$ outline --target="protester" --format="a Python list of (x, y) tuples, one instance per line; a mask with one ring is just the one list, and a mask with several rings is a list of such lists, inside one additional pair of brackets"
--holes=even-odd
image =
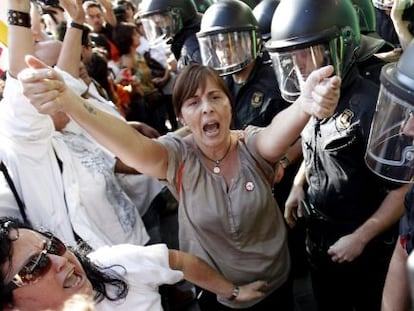
[[(25, 16), (23, 24), (17, 19), (9, 18), (9, 69), (4, 98), (1, 105), (0, 124), (1, 158), (8, 170), (16, 188), (16, 192), (24, 205), (23, 211), (15, 204), (15, 210), (21, 215), (22, 219), (36, 226), (49, 229), (70, 245), (80, 239), (87, 242), (93, 249), (105, 245), (124, 243), (143, 245), (148, 242), (149, 238), (142, 221), (140, 211), (148, 209), (152, 199), (162, 190), (162, 185), (156, 180), (134, 174), (129, 179), (132, 185), (136, 181), (135, 192), (141, 194), (140, 200), (133, 200), (123, 188), (123, 184), (116, 174), (122, 166), (114, 155), (110, 153), (93, 139), (81, 128), (64, 114), (55, 114), (52, 118), (37, 113), (24, 97), (15, 77), (25, 67), (24, 55), (34, 53), (52, 65), (58, 62), (67, 82), (79, 94), (86, 94), (90, 103), (108, 111), (118, 118), (122, 119), (112, 103), (103, 99), (82, 81), (70, 75), (79, 75), (82, 30), (75, 27), (69, 27), (62, 46), (61, 42), (49, 40), (45, 49), (42, 42), (33, 44), (31, 31), (27, 24), (30, 20), (30, 0), (12, 0), (8, 2), (9, 15), (19, 14)], [(82, 24), (84, 16), (81, 0), (77, 0), (78, 7), (71, 0), (59, 2), (67, 9), (74, 23)], [(9, 210), (1, 209), (0, 213), (4, 216), (10, 215)], [(144, 178), (148, 180), (141, 183)]]
[(237, 301), (245, 301), (256, 300), (264, 295), (262, 291), (266, 291), (266, 282), (260, 281), (235, 286), (197, 257), (175, 250), (168, 250), (164, 243), (146, 247), (127, 244), (116, 245), (111, 247), (107, 246), (88, 254), (81, 248), (67, 248), (65, 244), (48, 232), (37, 231), (10, 218), (0, 218), (0, 261), (1, 265), (0, 308), (5, 311), (16, 310), (24, 311), (59, 310), (63, 307), (69, 308), (67, 301), (73, 300), (74, 295), (82, 295), (87, 299), (95, 299), (95, 310), (134, 310), (151, 311), (162, 310), (161, 298), (157, 288), (162, 284), (172, 284), (184, 278), (225, 297), (230, 297), (234, 288), (238, 289)]
[[(290, 105), (281, 95), (278, 85), (277, 78), (268, 54), (263, 48), (263, 43), (260, 37), (260, 25), (256, 20), (254, 13), (248, 5), (238, 0), (224, 0), (213, 4), (207, 9), (202, 18), (200, 32), (197, 32), (203, 64), (212, 67), (218, 71), (228, 86), (233, 97), (234, 105), (232, 113), (233, 119), (231, 129), (243, 129), (250, 125), (263, 127), (269, 125), (275, 115)], [(299, 138), (281, 160), (277, 170), (273, 192), (279, 207), (283, 210), (295, 175), (301, 160), (301, 144)], [(293, 273), (305, 271), (306, 264), (304, 260), (303, 239), (303, 229), (296, 228), (289, 231), (289, 249), (291, 253)], [(278, 3), (266, 1), (265, 6), (266, 14), (272, 15)], [(267, 33), (270, 32), (270, 20), (269, 22)]]
[(112, 61), (117, 62), (119, 58), (119, 52), (115, 44), (113, 43), (112, 34), (114, 28), (117, 24), (117, 20), (110, 0), (101, 0), (95, 1), (93, 0), (83, 1), (83, 6), (86, 16), (85, 22), (92, 27), (94, 33), (99, 34), (109, 47), (109, 57)]

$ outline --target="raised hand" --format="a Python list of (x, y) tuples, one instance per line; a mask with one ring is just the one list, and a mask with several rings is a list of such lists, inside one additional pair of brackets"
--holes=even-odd
[(85, 20), (85, 12), (82, 6), (82, 0), (60, 0), (60, 4), (65, 10), (69, 15), (72, 21), (77, 22), (75, 23), (83, 24)]
[(334, 70), (333, 66), (325, 66), (314, 71), (310, 74), (306, 81), (300, 97), (302, 98), (302, 108), (305, 113), (321, 119), (329, 117), (335, 112), (340, 95), (340, 89), (341, 81), (338, 76), (332, 76)]
[(21, 84), (23, 94), (40, 113), (48, 114), (52, 114), (63, 110), (63, 100), (62, 95), (68, 91), (68, 89), (60, 76), (56, 71), (33, 56), (26, 56), (26, 62), (28, 67), (19, 73), (18, 78)]

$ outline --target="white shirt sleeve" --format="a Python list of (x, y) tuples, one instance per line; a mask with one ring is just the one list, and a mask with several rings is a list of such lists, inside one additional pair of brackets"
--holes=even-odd
[(125, 300), (114, 302), (110, 302), (105, 300), (97, 305), (97, 310), (112, 310), (116, 304), (116, 310), (137, 310), (138, 305), (140, 310), (157, 311), (162, 310), (161, 303), (161, 297), (158, 291), (158, 287), (163, 284), (173, 284), (183, 279), (183, 274), (181, 271), (173, 270), (169, 267), (168, 249), (165, 244), (159, 244), (148, 246), (140, 246), (128, 244), (123, 244), (110, 247), (109, 246), (101, 248), (89, 255), (90, 259), (97, 264), (103, 266), (108, 266), (116, 264), (124, 267), (113, 267), (117, 272), (123, 275), (129, 285), (129, 291)]

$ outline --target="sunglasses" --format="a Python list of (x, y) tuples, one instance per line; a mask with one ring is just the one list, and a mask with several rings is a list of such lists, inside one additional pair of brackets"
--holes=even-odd
[(9, 292), (17, 288), (22, 287), (26, 285), (33, 284), (37, 281), (49, 271), (52, 265), (50, 258), (49, 259), (48, 254), (51, 254), (59, 256), (63, 256), (67, 249), (63, 242), (57, 238), (53, 236), (48, 236), (48, 239), (43, 241), (43, 250), (39, 254), (31, 256), (26, 264), (22, 268), (14, 277), (12, 281), (6, 286)]

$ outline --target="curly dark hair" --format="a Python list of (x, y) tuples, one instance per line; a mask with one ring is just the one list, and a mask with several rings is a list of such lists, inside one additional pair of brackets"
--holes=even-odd
[[(95, 301), (99, 302), (106, 298), (107, 300), (115, 301), (123, 299), (127, 296), (129, 287), (125, 279), (112, 269), (117, 266), (123, 268), (122, 266), (116, 265), (104, 267), (99, 266), (91, 262), (87, 256), (90, 250), (88, 245), (80, 243), (76, 248), (68, 247), (68, 249), (73, 252), (81, 264), (95, 292), (94, 297)], [(8, 217), (0, 217), (0, 271), (4, 271), (0, 276), (0, 311), (2, 311), (4, 304), (13, 302), (13, 296), (12, 291), (8, 290), (8, 286), (4, 282), (11, 269), (10, 263), (13, 255), (12, 243), (14, 239), (9, 236), (12, 231), (23, 228), (35, 231), (46, 236), (51, 236), (50, 232), (36, 230), (14, 218)], [(111, 295), (108, 290), (108, 287), (116, 289), (115, 294)], [(4, 265), (9, 265), (5, 270)]]

